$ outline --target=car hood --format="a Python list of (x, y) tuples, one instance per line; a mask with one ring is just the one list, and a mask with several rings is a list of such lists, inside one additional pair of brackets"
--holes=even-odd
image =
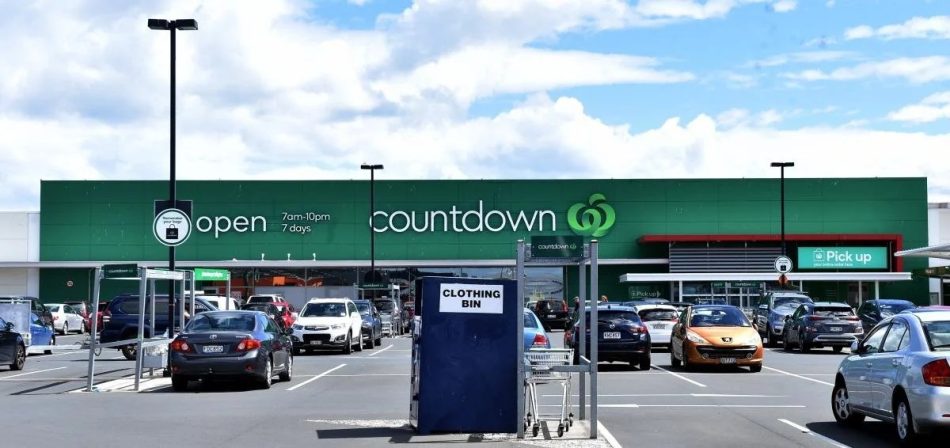
[(756, 340), (756, 345), (761, 343), (758, 333), (752, 327), (690, 327), (689, 330), (702, 337), (712, 344), (728, 346), (733, 345), (749, 345), (748, 340), (752, 339)]
[(348, 323), (349, 319), (346, 317), (299, 317), (294, 324), (307, 326), (316, 325), (321, 325), (344, 324)]

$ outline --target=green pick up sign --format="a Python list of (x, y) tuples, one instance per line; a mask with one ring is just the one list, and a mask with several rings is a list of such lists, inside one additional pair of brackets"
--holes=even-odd
[(583, 258), (584, 254), (584, 241), (582, 236), (533, 236), (531, 239), (531, 258)]
[(230, 273), (228, 270), (220, 269), (194, 268), (194, 279), (197, 281), (225, 281), (230, 279)]
[(888, 249), (883, 247), (798, 247), (798, 269), (886, 269), (888, 265)]

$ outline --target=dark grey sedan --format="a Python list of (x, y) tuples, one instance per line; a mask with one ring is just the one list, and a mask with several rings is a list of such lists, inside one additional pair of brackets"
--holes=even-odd
[(199, 314), (192, 319), (181, 334), (170, 345), (170, 360), (173, 390), (184, 391), (191, 380), (225, 377), (254, 379), (262, 388), (270, 388), (274, 374), (279, 374), (281, 381), (290, 381), (293, 367), (292, 344), (289, 334), (290, 329), (283, 329), (270, 316), (258, 311), (213, 311)]

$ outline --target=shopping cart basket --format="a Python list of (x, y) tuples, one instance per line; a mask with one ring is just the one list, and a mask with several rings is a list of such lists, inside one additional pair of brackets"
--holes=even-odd
[[(573, 424), (573, 414), (571, 410), (571, 373), (552, 370), (552, 367), (572, 365), (573, 349), (532, 349), (524, 352), (525, 372), (525, 383), (524, 387), (526, 396), (525, 404), (526, 414), (524, 418), (524, 427), (526, 431), (530, 426), (533, 436), (538, 436), (541, 420), (552, 421), (557, 419), (558, 423), (557, 432), (560, 438)], [(541, 414), (540, 409), (540, 396), (538, 392), (538, 385), (555, 384), (560, 386), (562, 391), (560, 412), (556, 414)]]

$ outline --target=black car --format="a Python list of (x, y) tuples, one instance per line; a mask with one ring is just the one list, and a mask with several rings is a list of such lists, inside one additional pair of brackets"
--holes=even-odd
[[(585, 315), (588, 332), (586, 342), (586, 352), (589, 358), (591, 333), (596, 334), (598, 346), (598, 361), (616, 361), (627, 362), (634, 366), (638, 366), (640, 370), (649, 370), (651, 363), (651, 339), (648, 331), (634, 308), (624, 306), (603, 304), (598, 307), (598, 320), (596, 330), (591, 331), (590, 322), (590, 308), (585, 309)], [(579, 318), (576, 315), (565, 337), (566, 346), (574, 350), (575, 364), (579, 364), (578, 348)]]
[(804, 353), (813, 348), (831, 347), (833, 351), (838, 352), (844, 347), (850, 347), (852, 343), (860, 339), (865, 334), (860, 323), (852, 308), (848, 304), (831, 302), (804, 303), (798, 307), (794, 313), (786, 318), (783, 331), (783, 349), (790, 352), (795, 345)]
[(872, 329), (882, 320), (907, 309), (911, 309), (917, 307), (914, 303), (907, 300), (891, 299), (866, 300), (857, 310), (857, 314), (862, 324), (865, 334)]
[(535, 302), (533, 310), (541, 322), (544, 327), (545, 331), (550, 331), (553, 329), (564, 329), (570, 320), (569, 309), (566, 301), (558, 299), (546, 299)]
[[(100, 343), (108, 343), (138, 338), (139, 306), (139, 296), (127, 294), (118, 296), (112, 299), (103, 314), (103, 328), (100, 338)], [(145, 333), (147, 338), (150, 330), (154, 327), (154, 335), (158, 336), (166, 331), (168, 324), (168, 313), (169, 303), (167, 295), (156, 295), (155, 312), (155, 322), (153, 326), (149, 321), (150, 317), (150, 298), (146, 298), (145, 305), (146, 315), (145, 320), (146, 324)], [(215, 310), (214, 306), (203, 299), (195, 297), (195, 314)], [(127, 359), (132, 360), (136, 359), (136, 345), (117, 347)], [(185, 300), (178, 300), (178, 303), (185, 303)], [(190, 303), (188, 305), (190, 312)]]
[(354, 300), (353, 302), (359, 311), (362, 319), (362, 333), (365, 347), (372, 350), (376, 345), (381, 345), (382, 333), (382, 323), (379, 312), (371, 300)]
[(26, 346), (21, 334), (14, 330), (14, 324), (6, 322), (4, 319), (0, 318), (0, 365), (9, 365), (11, 370), (20, 370), (24, 368), (26, 357)]
[(259, 311), (211, 311), (195, 316), (170, 345), (170, 363), (172, 378), (172, 386), (175, 391), (184, 391), (191, 380), (218, 378), (249, 378), (254, 380), (263, 388), (270, 388), (274, 374), (279, 374), (281, 381), (290, 381), (293, 367), (292, 344), (290, 337), (292, 330), (280, 327), (274, 319)]
[(273, 303), (261, 303), (249, 303), (241, 306), (240, 310), (249, 311), (259, 311), (264, 313), (269, 317), (273, 318), (277, 324), (283, 328), (287, 327), (284, 322), (282, 311), (277, 308)]

